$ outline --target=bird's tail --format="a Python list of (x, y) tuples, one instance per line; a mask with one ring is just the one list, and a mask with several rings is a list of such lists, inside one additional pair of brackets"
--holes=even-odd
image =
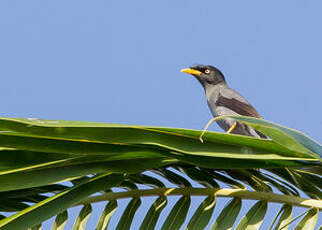
[(256, 130), (254, 131), (261, 137), (259, 138), (267, 139), (269, 138), (260, 132)]

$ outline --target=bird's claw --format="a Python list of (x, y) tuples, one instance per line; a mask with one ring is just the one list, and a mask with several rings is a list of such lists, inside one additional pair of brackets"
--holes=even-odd
[(226, 133), (226, 134), (230, 134), (232, 130), (236, 127), (237, 123), (236, 120), (234, 123), (229, 129)]

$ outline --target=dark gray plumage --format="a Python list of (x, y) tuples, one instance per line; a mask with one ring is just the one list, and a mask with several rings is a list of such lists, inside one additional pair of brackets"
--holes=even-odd
[[(193, 75), (200, 82), (203, 87), (205, 91), (206, 96), (208, 105), (214, 117), (228, 115), (236, 115), (249, 116), (259, 118), (261, 118), (259, 114), (253, 106), (242, 96), (237, 92), (229, 87), (226, 82), (225, 78), (221, 71), (214, 67), (209, 65), (196, 65), (187, 69), (183, 69), (182, 72), (188, 73)], [(223, 130), (227, 131), (233, 126), (234, 128), (229, 132), (231, 133), (244, 135), (257, 137), (262, 138), (266, 138), (266, 136), (247, 125), (230, 118), (225, 119), (217, 121), (217, 123)]]

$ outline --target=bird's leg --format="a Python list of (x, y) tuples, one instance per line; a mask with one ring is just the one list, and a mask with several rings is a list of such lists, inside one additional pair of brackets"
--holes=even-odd
[(228, 134), (231, 133), (232, 130), (236, 127), (237, 123), (236, 120), (234, 123), (229, 129), (226, 133)]

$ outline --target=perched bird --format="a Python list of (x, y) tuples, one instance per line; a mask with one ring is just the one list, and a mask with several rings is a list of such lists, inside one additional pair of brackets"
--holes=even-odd
[[(192, 75), (200, 82), (203, 87), (205, 91), (206, 96), (208, 105), (214, 117), (228, 115), (234, 115), (249, 116), (258, 118), (262, 118), (261, 117), (254, 107), (242, 96), (237, 92), (229, 87), (226, 82), (225, 78), (221, 71), (214, 67), (210, 65), (196, 65), (186, 69), (182, 69), (181, 72), (187, 73)], [(266, 136), (249, 126), (245, 124), (235, 120), (231, 118), (225, 118), (225, 119), (216, 121), (219, 126), (228, 133), (238, 134), (257, 137), (260, 138), (266, 138)]]

